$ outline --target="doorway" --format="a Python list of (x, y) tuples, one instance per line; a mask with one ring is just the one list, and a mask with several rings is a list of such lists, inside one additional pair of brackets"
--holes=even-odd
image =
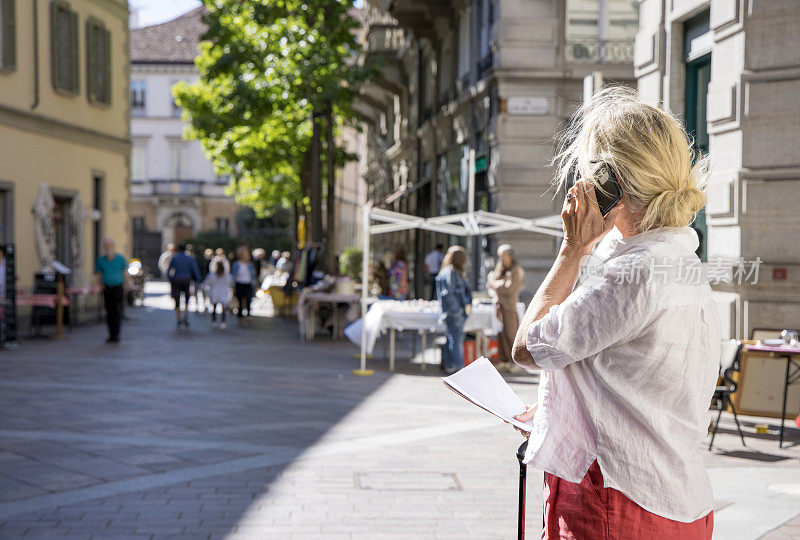
[[(698, 158), (708, 155), (709, 139), (707, 124), (707, 97), (711, 71), (711, 55), (707, 54), (686, 63), (686, 123), (687, 131), (693, 139), (693, 145), (698, 154)], [(696, 230), (700, 242), (697, 253), (702, 262), (707, 260), (707, 226), (705, 208), (702, 208), (690, 226)]]

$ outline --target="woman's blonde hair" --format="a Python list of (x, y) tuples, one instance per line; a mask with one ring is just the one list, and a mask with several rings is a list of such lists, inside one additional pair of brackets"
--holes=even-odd
[(465, 248), (455, 245), (449, 248), (444, 257), (442, 263), (442, 269), (448, 266), (452, 266), (456, 271), (458, 273), (463, 276), (466, 270), (467, 254)]
[(567, 190), (575, 172), (594, 183), (597, 189), (599, 183), (592, 177), (602, 162), (609, 164), (617, 174), (630, 211), (643, 216), (638, 225), (638, 232), (661, 227), (683, 227), (689, 225), (706, 202), (705, 191), (708, 180), (708, 162), (706, 158), (699, 159), (681, 122), (670, 113), (641, 101), (634, 90), (624, 87), (609, 87), (594, 95), (592, 100), (576, 112), (567, 128), (561, 135), (560, 146), (553, 162), (557, 167), (555, 182), (559, 189)]

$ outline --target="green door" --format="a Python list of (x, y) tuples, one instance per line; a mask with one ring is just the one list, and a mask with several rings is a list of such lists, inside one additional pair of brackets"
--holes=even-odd
[[(708, 152), (708, 144), (709, 140), (707, 128), (707, 97), (710, 75), (711, 55), (707, 54), (701, 57), (686, 63), (686, 125), (689, 135), (693, 137), (693, 145), (700, 155), (705, 156)], [(691, 225), (698, 233), (700, 243), (697, 254), (703, 262), (707, 260), (707, 229), (705, 209), (703, 207)]]

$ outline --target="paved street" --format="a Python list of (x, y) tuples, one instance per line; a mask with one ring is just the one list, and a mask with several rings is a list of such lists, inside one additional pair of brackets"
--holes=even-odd
[[(516, 535), (517, 464), (513, 454), (521, 439), (518, 434), (444, 389), (434, 368), (421, 373), (418, 365), (399, 360), (399, 373), (390, 375), (378, 359), (374, 377), (353, 378), (355, 347), (344, 342), (299, 342), (294, 321), (259, 317), (251, 328), (231, 324), (226, 331), (210, 330), (206, 316), (194, 315), (189, 331), (176, 332), (163, 285), (150, 286), (146, 306), (129, 310), (120, 345), (106, 345), (104, 328), (97, 325), (77, 329), (63, 341), (27, 341), (16, 351), (0, 351), (0, 538), (163, 538), (180, 535), (190, 538), (412, 538), (509, 539)], [(746, 418), (748, 447), (742, 447), (728, 418), (707, 461), (717, 497), (716, 538), (800, 538), (800, 430), (792, 430), (793, 448), (780, 450), (774, 436), (755, 436), (752, 418)], [(541, 472), (529, 471), (528, 534), (537, 537), (541, 523)], [(527, 400), (535, 399), (536, 377), (514, 378), (513, 388)], [(400, 359), (408, 357), (410, 348), (400, 348)]]

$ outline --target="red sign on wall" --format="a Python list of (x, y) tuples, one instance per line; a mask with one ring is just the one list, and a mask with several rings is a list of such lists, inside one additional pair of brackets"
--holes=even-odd
[(787, 276), (787, 273), (786, 268), (773, 268), (772, 271), (772, 276), (773, 280), (785, 280)]

